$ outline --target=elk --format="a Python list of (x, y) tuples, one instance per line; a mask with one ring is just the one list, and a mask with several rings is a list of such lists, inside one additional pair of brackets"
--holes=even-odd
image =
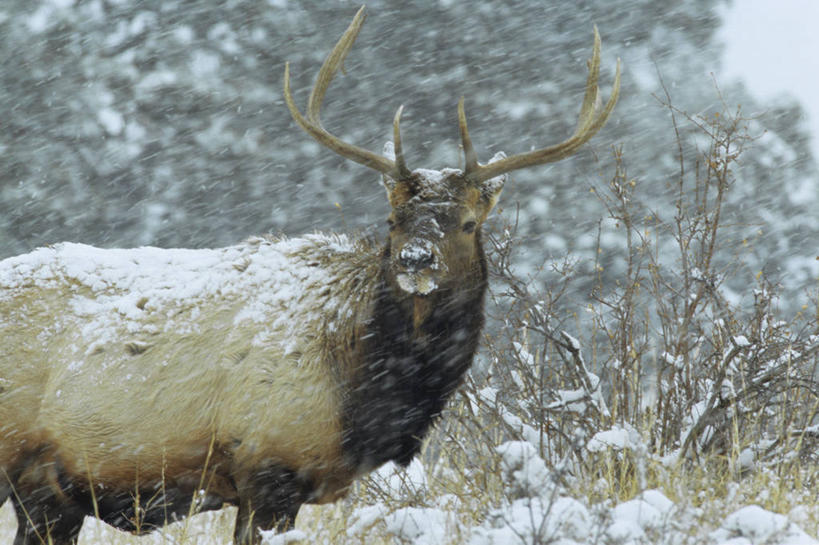
[(19, 523), (14, 545), (76, 542), (84, 516), (95, 516), (120, 529), (140, 534), (193, 512), (237, 505), (235, 543), (258, 543), (261, 530), (289, 528), (303, 502), (328, 503), (342, 496), (353, 480), (390, 460), (406, 465), (421, 448), (422, 440), (471, 365), (483, 323), (483, 300), (487, 285), (487, 266), (481, 241), (481, 227), (495, 205), (510, 171), (553, 162), (572, 154), (603, 127), (618, 99), (620, 76), (619, 60), (610, 98), (603, 106), (597, 95), (601, 43), (596, 28), (585, 93), (575, 134), (559, 144), (507, 157), (499, 153), (485, 165), (479, 162), (468, 131), (463, 99), (458, 104), (458, 119), (465, 160), (464, 169), (410, 170), (405, 163), (399, 127), (402, 108), (393, 117), (394, 138), (381, 156), (341, 140), (322, 127), (319, 116), (325, 93), (357, 37), (365, 18), (363, 6), (322, 65), (303, 115), (297, 107), (290, 89), (289, 66), (284, 69), (284, 97), (295, 122), (327, 149), (381, 173), (390, 206), (389, 231), (384, 242), (316, 232), (299, 238), (259, 237), (224, 249), (102, 249), (66, 242), (0, 261), (0, 503), (10, 497)]

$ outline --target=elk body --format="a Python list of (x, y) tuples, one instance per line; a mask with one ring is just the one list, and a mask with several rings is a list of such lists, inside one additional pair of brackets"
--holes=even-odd
[(619, 64), (611, 97), (603, 107), (597, 97), (600, 46), (597, 34), (577, 130), (571, 138), (554, 146), (480, 164), (470, 141), (462, 100), (458, 108), (465, 169), (409, 170), (402, 155), (398, 111), (394, 120), (394, 140), (381, 156), (341, 141), (321, 127), (318, 114), (325, 92), (365, 21), (362, 7), (321, 68), (304, 115), (294, 105), (285, 68), (285, 101), (298, 124), (319, 142), (342, 156), (381, 172), (391, 208), (389, 234), (382, 243), (327, 233), (295, 238), (256, 238), (233, 247), (211, 250), (106, 250), (65, 243), (0, 262), (0, 500), (11, 498), (19, 521), (16, 543), (74, 543), (85, 515), (96, 516), (120, 529), (141, 533), (194, 511), (237, 505), (236, 543), (258, 542), (260, 529), (287, 528), (304, 502), (328, 502), (342, 496), (355, 478), (390, 460), (406, 465), (419, 450), (422, 439), (471, 364), (482, 327), (487, 274), (480, 228), (498, 199), (508, 171), (551, 162), (570, 155), (603, 126), (616, 101), (619, 88)]

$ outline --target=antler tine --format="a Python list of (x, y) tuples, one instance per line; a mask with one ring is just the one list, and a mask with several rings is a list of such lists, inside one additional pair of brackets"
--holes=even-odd
[(598, 30), (596, 25), (594, 25), (594, 40), (592, 58), (587, 62), (588, 72), (585, 90), (584, 97), (578, 119), (578, 125), (574, 134), (582, 133), (588, 124), (593, 120), (594, 114), (599, 109), (599, 90), (598, 83), (600, 63), (600, 56), (601, 42)]
[(403, 105), (401, 105), (396, 112), (393, 123), (394, 141), (395, 167), (399, 176), (402, 178), (408, 178), (412, 173), (406, 165), (404, 158), (402, 147), (400, 131), (400, 118), (403, 111)]
[[(507, 172), (527, 167), (555, 162), (573, 154), (576, 150), (591, 138), (604, 126), (618, 99), (620, 88), (621, 64), (617, 59), (616, 71), (610, 98), (601, 110), (600, 105), (598, 82), (600, 62), (600, 37), (595, 25), (594, 34), (594, 44), (592, 56), (588, 63), (589, 73), (587, 79), (585, 93), (578, 118), (577, 128), (571, 137), (557, 144), (529, 152), (515, 155), (499, 160), (487, 165), (478, 165), (476, 157), (470, 169), (470, 159), (467, 157), (467, 168), (464, 175), (473, 182), (479, 183)], [(461, 100), (459, 104), (459, 124), (466, 154), (467, 147), (472, 148), (466, 130), (466, 124)], [(470, 152), (474, 156), (474, 149)]]
[[(322, 125), (320, 119), (320, 109), (326, 92), (333, 78), (340, 68), (357, 37), (366, 17), (364, 13), (366, 7), (362, 6), (347, 29), (328, 56), (319, 71), (316, 82), (309, 97), (306, 117), (299, 111), (292, 96), (289, 77), (289, 63), (285, 64), (284, 83), (284, 94), (286, 103), (291, 114), (299, 126), (325, 147), (346, 158), (397, 179), (401, 177), (406, 167), (370, 151), (345, 142), (328, 132)], [(396, 156), (400, 157), (400, 145), (396, 144)]]
[(316, 81), (310, 93), (307, 110), (307, 119), (314, 123), (320, 124), (319, 118), (321, 105), (327, 90), (335, 75), (342, 66), (358, 35), (366, 19), (366, 15), (362, 6), (345, 32), (339, 40), (324, 62), (318, 73)]
[(468, 131), (464, 107), (464, 97), (462, 96), (458, 103), (458, 112), (459, 126), (465, 158), (465, 162), (464, 175), (469, 176), (479, 169), (477, 155), (472, 144), (471, 138)]

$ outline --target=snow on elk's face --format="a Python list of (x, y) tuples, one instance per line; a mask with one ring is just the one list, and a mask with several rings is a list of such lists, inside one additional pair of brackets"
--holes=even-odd
[(417, 169), (409, 177), (396, 181), (384, 175), (384, 180), (392, 210), (388, 219), (389, 231), (390, 266), (399, 287), (405, 292), (415, 295), (427, 295), (440, 287), (448, 287), (478, 266), (480, 241), (478, 235), (480, 228), (496, 201), (502, 186), (502, 180), (497, 180), (495, 184), (475, 184), (467, 180), (460, 170), (452, 169), (435, 170)]

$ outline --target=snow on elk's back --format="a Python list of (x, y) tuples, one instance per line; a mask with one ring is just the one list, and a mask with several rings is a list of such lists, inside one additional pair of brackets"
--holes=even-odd
[(370, 255), (372, 247), (342, 235), (313, 234), (298, 238), (255, 238), (238, 245), (217, 249), (164, 249), (149, 247), (130, 249), (103, 249), (75, 243), (64, 243), (0, 261), (0, 307), (29, 291), (67, 297), (66, 316), (53, 316), (54, 326), (63, 331), (78, 327), (73, 349), (77, 358), (91, 353), (101, 345), (130, 335), (135, 339), (170, 332), (177, 334), (201, 334), (208, 321), (204, 314), (229, 310), (232, 322), (219, 325), (240, 327), (246, 321), (255, 322), (253, 344), (280, 342), (284, 355), (298, 348), (284, 344), (298, 337), (295, 329), (319, 319), (329, 320), (324, 326), (331, 330), (337, 325), (331, 320), (349, 318), (354, 310), (349, 301), (334, 296), (333, 286), (367, 272), (355, 266), (362, 261), (355, 256)]

